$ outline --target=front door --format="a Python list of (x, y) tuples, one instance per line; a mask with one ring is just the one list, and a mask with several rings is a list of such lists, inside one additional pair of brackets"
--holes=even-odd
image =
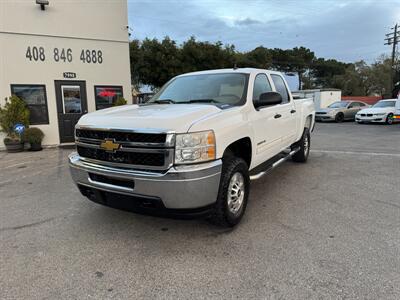
[(346, 119), (353, 119), (354, 121), (355, 116), (360, 109), (361, 111), (361, 107), (359, 103), (357, 102), (351, 102), (347, 107), (344, 112), (344, 115)]
[[(249, 116), (254, 132), (255, 144), (256, 146), (254, 159), (252, 160), (256, 166), (277, 154), (281, 151), (281, 145), (280, 120), (276, 117), (277, 113), (276, 111), (278, 104), (273, 106), (267, 106), (252, 110)], [(260, 100), (261, 94), (272, 91), (272, 88), (269, 79), (265, 73), (258, 73), (254, 80), (253, 91), (253, 104)]]
[(59, 81), (55, 81), (55, 85), (57, 108), (59, 129), (60, 139), (60, 143), (65, 143), (74, 142), (74, 128), (80, 117), (87, 112), (86, 86), (84, 81)]

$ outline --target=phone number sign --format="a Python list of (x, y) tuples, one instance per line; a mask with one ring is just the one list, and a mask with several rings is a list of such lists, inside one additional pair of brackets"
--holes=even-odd
[(27, 60), (37, 62), (44, 62), (50, 60), (58, 63), (59, 62), (70, 63), (77, 59), (81, 62), (87, 64), (103, 64), (103, 55), (102, 50), (94, 49), (80, 49), (76, 55), (71, 48), (60, 48), (56, 47), (51, 49), (47, 49), (41, 46), (28, 46), (26, 50), (25, 56)]

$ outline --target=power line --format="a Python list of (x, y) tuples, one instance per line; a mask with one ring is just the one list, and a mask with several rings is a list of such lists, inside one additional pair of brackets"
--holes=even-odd
[(385, 41), (386, 41), (385, 45), (392, 45), (392, 49), (391, 68), (391, 88), (393, 91), (394, 85), (394, 80), (395, 74), (394, 75), (395, 70), (394, 67), (395, 63), (396, 49), (397, 45), (400, 41), (400, 30), (398, 30), (398, 25), (397, 22), (393, 28), (390, 28), (394, 31), (384, 35), (386, 36)]

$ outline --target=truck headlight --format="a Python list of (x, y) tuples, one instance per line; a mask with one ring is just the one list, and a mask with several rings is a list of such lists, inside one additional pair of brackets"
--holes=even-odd
[(216, 156), (216, 152), (215, 137), (214, 133), (211, 129), (210, 131), (194, 132), (195, 133), (178, 134), (176, 135), (175, 158), (175, 164), (179, 164), (196, 163), (214, 160)]

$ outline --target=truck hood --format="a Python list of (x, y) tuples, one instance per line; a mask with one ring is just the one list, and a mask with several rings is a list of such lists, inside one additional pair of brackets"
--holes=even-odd
[(191, 125), (202, 119), (221, 112), (222, 110), (213, 105), (203, 104), (156, 104), (152, 105), (128, 105), (101, 110), (82, 116), (78, 123), (78, 126), (92, 127), (96, 128), (119, 128), (136, 130), (161, 131), (187, 132)]

